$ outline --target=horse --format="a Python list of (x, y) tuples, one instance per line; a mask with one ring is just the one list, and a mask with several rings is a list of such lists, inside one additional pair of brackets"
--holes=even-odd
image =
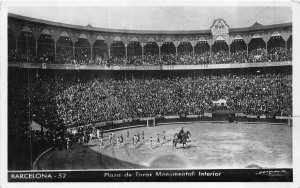
[(187, 138), (183, 137), (182, 139), (176, 138), (173, 140), (173, 147), (177, 148), (176, 147), (177, 143), (182, 143), (184, 148), (187, 148)]
[(187, 138), (188, 140), (191, 135), (190, 131), (186, 131), (188, 132), (184, 132), (181, 136), (179, 133), (176, 133), (174, 136), (173, 143), (173, 147), (177, 148), (176, 147), (177, 143), (182, 143), (184, 148), (187, 148)]
[[(184, 138), (189, 139), (191, 135), (190, 131), (188, 131), (184, 132), (181, 136), (182, 137), (186, 137)], [(175, 133), (174, 136), (174, 140), (176, 138), (181, 139), (180, 136), (180, 134), (179, 133)]]

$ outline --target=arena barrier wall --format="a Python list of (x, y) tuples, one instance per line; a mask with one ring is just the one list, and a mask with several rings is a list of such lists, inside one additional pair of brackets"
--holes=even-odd
[[(199, 122), (203, 121), (204, 122), (220, 122), (226, 123), (230, 122), (228, 116), (216, 116), (212, 117), (204, 116), (190, 115), (186, 117), (172, 116), (159, 117), (153, 118), (155, 117), (149, 118), (142, 118), (122, 120), (112, 121), (108, 122), (104, 122), (93, 124), (85, 125), (88, 127), (102, 128), (104, 132), (115, 131), (119, 130), (135, 128), (140, 127), (146, 127), (147, 125), (147, 121), (153, 119), (151, 120), (155, 119), (155, 124), (147, 127), (150, 127), (167, 124), (174, 123), (182, 123)], [(293, 122), (291, 118), (286, 117), (274, 118), (270, 118), (262, 117), (258, 118), (257, 116), (238, 116), (233, 118), (238, 122), (257, 123), (266, 123), (281, 124), (285, 124), (289, 126), (292, 126)]]
[(66, 64), (62, 63), (58, 64), (42, 63), (32, 63), (12, 62), (8, 62), (8, 67), (21, 68), (46, 69), (59, 69), (66, 70), (64, 69), (73, 70), (192, 70), (215, 69), (226, 69), (241, 68), (262, 67), (266, 67), (287, 66), (291, 66), (293, 61), (281, 61), (279, 62), (269, 62), (251, 63), (247, 63), (215, 64), (193, 65), (143, 65), (139, 66), (125, 65), (115, 66), (93, 65), (82, 65)]
[(40, 158), (44, 156), (46, 154), (54, 149), (54, 147), (51, 147), (47, 149), (38, 156), (35, 160), (32, 166), (32, 170), (39, 170), (37, 166), (36, 165)]

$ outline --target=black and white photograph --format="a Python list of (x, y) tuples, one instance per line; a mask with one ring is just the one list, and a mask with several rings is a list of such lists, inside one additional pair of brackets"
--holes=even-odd
[(198, 6), (120, 6), (116, 5), (104, 6), (71, 6), (67, 5), (35, 6), (7, 6), (5, 35), (1, 32), (1, 38), (5, 37), (5, 59), (1, 58), (7, 70), (6, 83), (6, 123), (1, 125), (6, 132), (7, 162), (5, 168), (8, 182), (229, 182), (294, 182), (294, 162), (293, 155), (296, 150), (293, 141), (295, 121), (293, 86), (298, 84), (292, 77), (299, 72), (293, 70), (295, 50), (293, 42), (294, 34), (293, 4), (258, 6), (253, 2), (253, 6), (234, 5), (226, 6), (221, 5), (209, 6), (202, 3)]

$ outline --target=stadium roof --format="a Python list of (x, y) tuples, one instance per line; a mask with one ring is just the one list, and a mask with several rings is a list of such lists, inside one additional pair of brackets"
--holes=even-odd
[(116, 29), (151, 30), (201, 30), (209, 28), (214, 20), (218, 18), (224, 19), (228, 24), (232, 28), (248, 27), (252, 25), (257, 21), (264, 25), (268, 25), (280, 23), (291, 22), (292, 18), (291, 7), (282, 7), (262, 6), (258, 7), (222, 6), (199, 7), (183, 6), (144, 6), (140, 7), (130, 6), (123, 7), (113, 6), (87, 6), (89, 7), (81, 6), (74, 7), (66, 6), (40, 6), (36, 7), (28, 6), (14, 6), (9, 8), (7, 12), (30, 17), (69, 24), (73, 24), (85, 26), (89, 24), (95, 27)]
[[(188, 31), (184, 30), (175, 30), (171, 31), (157, 30), (136, 30), (120, 29), (98, 28), (94, 27), (89, 24), (86, 26), (81, 26), (77, 25), (67, 24), (56, 22), (27, 17), (9, 13), (8, 17), (18, 19), (25, 20), (29, 22), (38, 23), (48, 25), (73, 29), (80, 30), (98, 31), (110, 33), (120, 33), (141, 34), (207, 34), (211, 33), (209, 28), (204, 30), (192, 30)], [(279, 28), (290, 27), (292, 26), (292, 23), (285, 23), (268, 25), (264, 25), (264, 26), (256, 22), (255, 24), (249, 27), (237, 28), (232, 28), (228, 30), (233, 33), (238, 32), (264, 30), (270, 30)]]

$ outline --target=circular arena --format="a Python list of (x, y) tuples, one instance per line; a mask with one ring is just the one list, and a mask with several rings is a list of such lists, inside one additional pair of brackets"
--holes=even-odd
[(149, 169), (153, 168), (208, 169), (281, 168), (292, 168), (292, 145), (293, 105), (292, 86), (293, 24), (289, 22), (267, 24), (256, 22), (240, 27), (232, 27), (222, 18), (211, 20), (210, 27), (200, 30), (135, 30), (100, 28), (90, 25), (82, 26), (50, 21), (9, 13), (8, 20), (8, 170), (61, 170), (116, 169)]
[[(232, 169), (255, 168), (292, 168), (292, 128), (285, 124), (271, 123), (236, 123), (230, 124), (227, 122), (189, 122), (187, 123), (181, 123), (161, 125), (154, 127), (143, 127), (114, 131), (116, 137), (123, 135), (125, 139), (123, 145), (117, 145), (116, 140), (111, 145), (109, 141), (109, 132), (104, 134), (104, 147), (100, 148), (99, 140), (95, 139), (91, 140), (88, 144), (75, 144), (68, 150), (61, 151), (57, 150), (50, 152), (39, 160), (36, 168), (45, 170), (86, 169), (147, 169), (151, 168), (160, 169), (168, 168), (217, 169)], [(175, 133), (179, 132), (182, 127), (187, 131), (193, 133), (187, 143), (187, 149), (180, 144), (175, 148), (172, 143)], [(142, 134), (144, 131), (145, 138), (141, 140), (140, 144), (134, 147), (131, 139), (132, 135)], [(160, 142), (157, 141), (157, 134), (160, 134)], [(151, 147), (150, 137), (154, 139)], [(125, 136), (129, 130), (130, 137)], [(165, 135), (166, 140), (162, 137)]]

